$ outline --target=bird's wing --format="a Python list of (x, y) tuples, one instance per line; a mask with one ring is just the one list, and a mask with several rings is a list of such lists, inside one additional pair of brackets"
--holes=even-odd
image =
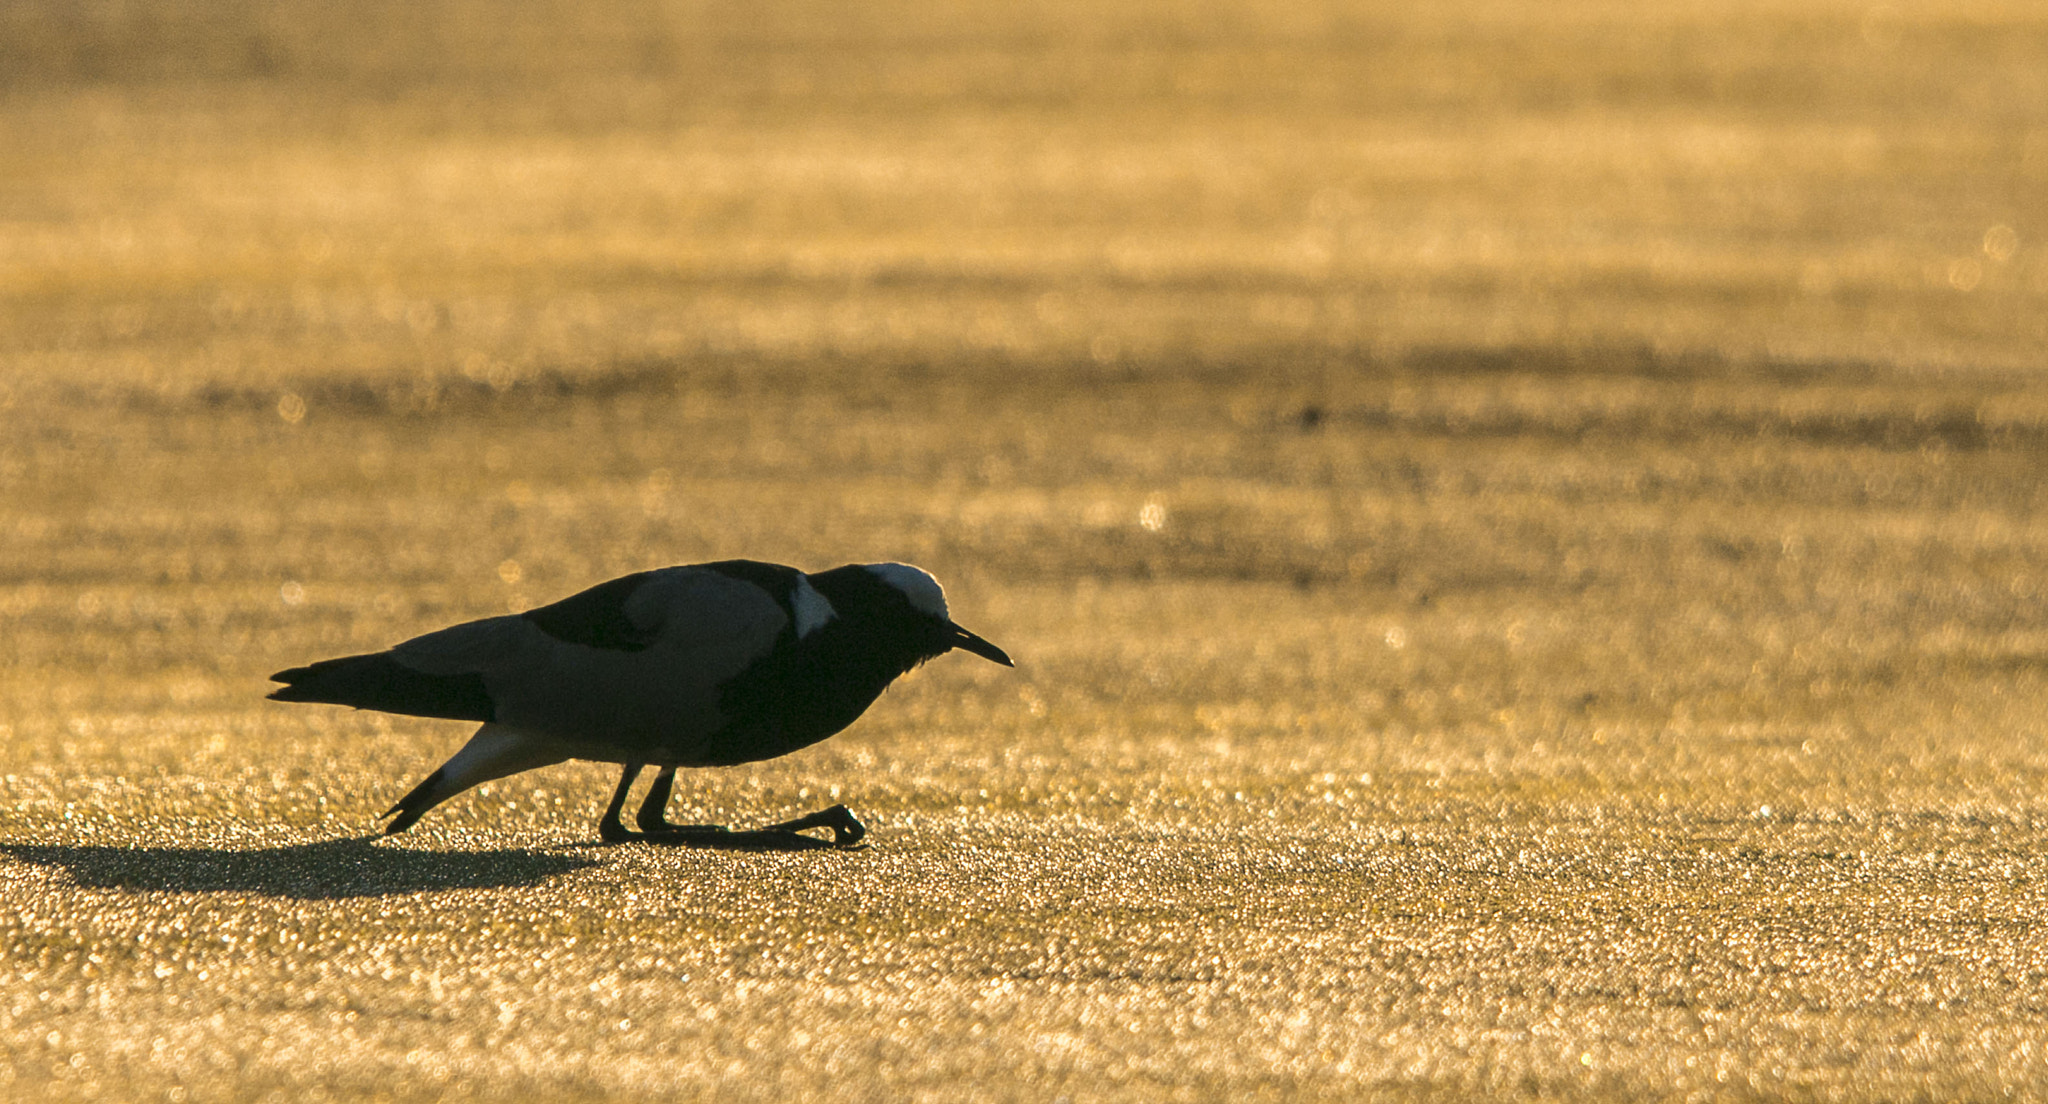
[[(659, 642), (668, 647), (728, 636), (750, 637), (754, 623), (779, 610), (773, 600), (755, 588), (736, 587), (733, 580), (688, 566), (632, 574), (605, 582), (554, 603), (521, 613), (463, 623), (407, 640), (391, 649), (392, 655), (413, 669), (436, 675), (480, 673), (523, 666), (557, 652), (564, 645), (618, 653), (640, 653)], [(745, 609), (749, 597), (758, 597), (757, 609)]]
[(629, 747), (688, 741), (716, 729), (725, 719), (718, 710), (719, 692), (726, 683), (770, 651), (791, 622), (781, 602), (756, 583), (704, 568), (676, 567), (623, 577), (526, 613), (469, 622), (410, 640), (392, 649), (392, 657), (408, 667), (433, 675), (477, 674), (489, 690), (500, 723), (565, 737), (618, 742)]
[(701, 567), (677, 567), (647, 573), (646, 579), (623, 600), (625, 620), (644, 629), (647, 648), (690, 655), (716, 669), (737, 672), (767, 652), (791, 623), (785, 602), (756, 581)]
[(660, 572), (639, 572), (605, 582), (560, 601), (528, 611), (519, 616), (559, 641), (622, 651), (640, 651), (649, 645), (659, 632), (666, 613), (659, 601), (652, 600), (670, 587), (669, 577), (676, 569)]
[(488, 673), (519, 661), (520, 654), (540, 646), (539, 634), (512, 616), (501, 616), (463, 623), (413, 638), (391, 648), (387, 654), (405, 667), (428, 675), (443, 676)]

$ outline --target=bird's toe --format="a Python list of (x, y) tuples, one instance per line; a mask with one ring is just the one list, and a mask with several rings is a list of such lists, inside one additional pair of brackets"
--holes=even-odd
[(841, 847), (850, 847), (859, 843), (866, 834), (866, 827), (844, 804), (840, 804), (793, 820), (770, 826), (766, 831), (779, 831), (793, 833), (816, 828), (829, 828), (833, 833), (833, 845)]
[(674, 845), (690, 845), (721, 840), (735, 836), (726, 826), (713, 824), (700, 824), (678, 825), (668, 824), (660, 829), (653, 829), (637, 834), (636, 838), (651, 843)]

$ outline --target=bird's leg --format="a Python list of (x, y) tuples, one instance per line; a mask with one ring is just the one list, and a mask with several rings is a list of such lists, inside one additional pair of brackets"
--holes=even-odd
[(551, 740), (536, 738), (518, 730), (488, 722), (482, 725), (463, 748), (383, 815), (393, 818), (383, 831), (388, 835), (403, 832), (434, 806), (478, 784), (559, 762), (565, 758)]
[(621, 779), (599, 825), (601, 839), (611, 843), (624, 842), (639, 838), (638, 834), (626, 829), (621, 822), (620, 814), (632, 783), (643, 768), (643, 764), (629, 763), (624, 765)]
[(761, 831), (793, 833), (810, 828), (831, 828), (834, 838), (834, 845), (843, 847), (852, 846), (864, 838), (866, 831), (864, 824), (855, 817), (845, 804), (838, 805), (792, 820), (769, 826)]
[(724, 833), (729, 831), (724, 825), (700, 824), (678, 825), (665, 820), (665, 808), (671, 796), (676, 767), (663, 767), (651, 785), (636, 817), (637, 826), (650, 838), (666, 835), (696, 836)]
[(626, 763), (620, 781), (600, 822), (600, 836), (605, 842), (616, 843), (638, 840), (659, 843), (673, 843), (729, 831), (723, 825), (676, 825), (668, 823), (662, 815), (672, 790), (675, 767), (664, 768), (658, 775), (636, 816), (636, 821), (642, 831), (636, 832), (624, 827), (620, 815), (631, 786), (646, 764)]
[(834, 846), (849, 847), (858, 843), (866, 834), (865, 826), (842, 804), (789, 821), (746, 832), (733, 832), (721, 824), (670, 824), (665, 817), (665, 808), (672, 794), (676, 767), (663, 767), (651, 785), (635, 818), (640, 832), (631, 831), (621, 824), (620, 814), (633, 782), (646, 764), (628, 763), (601, 821), (600, 834), (605, 841), (614, 843), (638, 840), (651, 843), (725, 846), (712, 840), (757, 846), (780, 846), (779, 840), (811, 846), (825, 846), (814, 838), (791, 841), (787, 838), (807, 829), (831, 828)]
[(676, 767), (665, 765), (661, 772), (653, 777), (653, 783), (647, 787), (647, 797), (641, 801), (641, 811), (633, 819), (641, 828), (641, 832), (669, 832), (676, 827), (663, 813), (668, 809), (668, 797), (676, 788)]
[(675, 767), (665, 767), (658, 774), (645, 797), (636, 817), (637, 826), (644, 832), (651, 833), (674, 830), (675, 826), (665, 820), (665, 808), (671, 796), (675, 772)]

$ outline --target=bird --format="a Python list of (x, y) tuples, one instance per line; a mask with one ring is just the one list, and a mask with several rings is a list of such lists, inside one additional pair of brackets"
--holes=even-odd
[[(572, 759), (622, 764), (622, 776), (598, 827), (604, 842), (786, 841), (805, 829), (830, 828), (835, 846), (858, 845), (867, 829), (844, 804), (744, 834), (719, 825), (672, 825), (664, 814), (678, 768), (728, 766), (774, 758), (820, 742), (850, 726), (898, 676), (955, 648), (1014, 668), (1005, 650), (952, 622), (942, 586), (927, 571), (904, 563), (851, 564), (810, 574), (786, 565), (739, 559), (638, 571), (520, 613), (468, 621), (406, 640), (384, 651), (323, 660), (272, 674), (270, 700), (344, 705), (402, 715), (482, 723), (459, 751), (381, 815), (384, 835), (403, 833), (434, 807), (477, 784)], [(619, 816), (635, 778), (650, 764), (660, 769), (636, 816), (637, 833), (624, 827)]]

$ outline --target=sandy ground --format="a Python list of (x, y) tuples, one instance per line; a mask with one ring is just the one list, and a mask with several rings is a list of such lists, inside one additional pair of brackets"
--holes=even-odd
[[(8, 6), (0, 24), (0, 526), (0, 1094), (18, 1100), (438, 1100), (1978, 1099), (2039, 1096), (2048, 1076), (2044, 773), (2048, 287), (2048, 26), (2031, 7), (1521, 5), (1118, 7), (487, 6)], [(847, 801), (873, 828), (863, 849), (748, 852), (597, 843), (611, 767), (571, 764), (485, 786), (388, 841), (373, 818), (461, 743), (464, 726), (262, 702), (270, 670), (553, 599), (625, 570), (734, 555), (803, 565), (908, 559), (945, 579), (957, 617), (1019, 658), (1016, 672), (955, 655), (917, 671), (844, 735), (784, 761), (684, 775), (671, 815), (745, 825)]]

